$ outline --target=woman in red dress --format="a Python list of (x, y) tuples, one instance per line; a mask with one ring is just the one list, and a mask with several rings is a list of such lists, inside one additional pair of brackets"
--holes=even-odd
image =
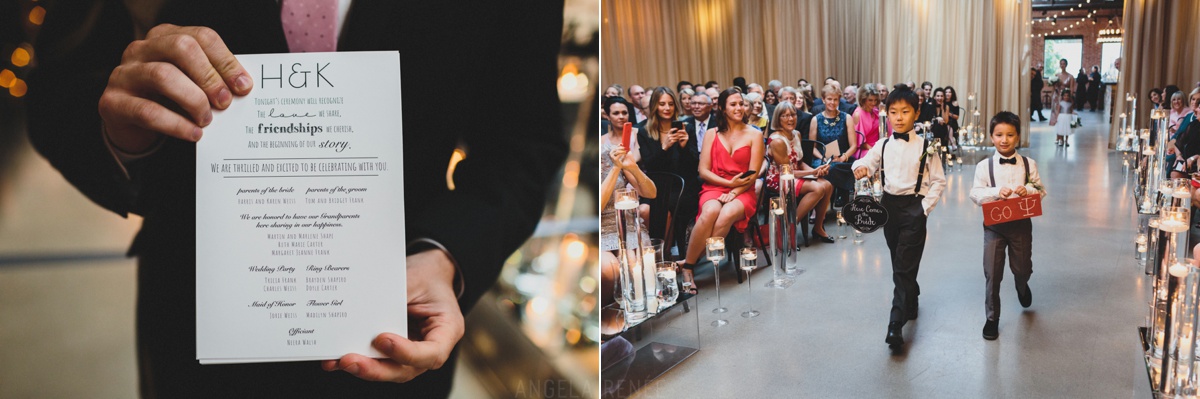
[(743, 232), (749, 220), (756, 212), (756, 201), (754, 183), (760, 171), (743, 176), (743, 174), (762, 164), (764, 155), (763, 133), (747, 124), (749, 109), (739, 90), (731, 88), (720, 93), (718, 100), (716, 128), (710, 129), (705, 133), (699, 164), (699, 175), (703, 182), (699, 202), (700, 208), (690, 239), (684, 263), (684, 281), (692, 281), (692, 270), (705, 250), (706, 240), (711, 237), (725, 237), (732, 226)]

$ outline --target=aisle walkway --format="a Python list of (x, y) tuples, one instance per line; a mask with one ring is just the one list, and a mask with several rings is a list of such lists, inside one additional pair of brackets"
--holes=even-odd
[[(1026, 310), (1018, 305), (1010, 271), (1003, 282), (1000, 338), (986, 342), (981, 336), (984, 314), (981, 212), (968, 198), (974, 162), (948, 175), (949, 186), (944, 199), (930, 216), (928, 241), (918, 280), (922, 288), (919, 318), (905, 326), (906, 352), (894, 356), (884, 342), (893, 285), (882, 232), (867, 235), (865, 243), (815, 244), (799, 253), (805, 273), (786, 291), (760, 288), (770, 275), (769, 269), (754, 274), (753, 304), (763, 315), (749, 320), (738, 315), (747, 308), (747, 293), (728, 270), (722, 277), (723, 298), (730, 326), (710, 327), (715, 304), (710, 273), (701, 273), (700, 330), (701, 352), (643, 390), (641, 397), (732, 398), (802, 397), (999, 398), (1054, 397), (1130, 398), (1147, 381), (1139, 359), (1140, 348), (1134, 331), (1144, 318), (1145, 283), (1133, 257), (1133, 231), (1136, 221), (1120, 156), (1106, 149), (1107, 126), (1099, 114), (1086, 112), (1069, 148), (1055, 147), (1052, 130), (1043, 122), (1033, 123), (1032, 147), (1021, 152), (1037, 160), (1049, 194), (1044, 204), (1045, 215), (1034, 220), (1033, 306)], [(836, 225), (827, 230), (836, 235)]]

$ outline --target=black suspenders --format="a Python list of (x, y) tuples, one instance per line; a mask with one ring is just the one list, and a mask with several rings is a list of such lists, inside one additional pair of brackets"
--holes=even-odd
[[(918, 176), (914, 190), (914, 195), (919, 195), (923, 180), (926, 164), (925, 166), (925, 153), (923, 150), (919, 158), (919, 167)], [(883, 142), (881, 150), (881, 162), (880, 167), (881, 181), (881, 185), (886, 184), (886, 172), (885, 165), (886, 145), (892, 139), (889, 137)]]
[[(996, 183), (994, 173), (994, 157), (989, 157), (989, 175), (990, 179), (991, 187), (996, 187)], [(1029, 184), (1029, 180), (1030, 170), (1028, 158), (1024, 156), (1021, 156), (1024, 165), (1025, 179), (1025, 184)]]

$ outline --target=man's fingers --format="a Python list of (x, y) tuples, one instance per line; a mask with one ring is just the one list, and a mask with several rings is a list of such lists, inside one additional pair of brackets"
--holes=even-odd
[(408, 382), (427, 370), (408, 365), (400, 364), (390, 359), (375, 359), (355, 354), (348, 354), (336, 362), (336, 367), (359, 378), (370, 381), (384, 381), (400, 383)]
[(221, 109), (227, 108), (232, 99), (232, 93), (224, 79), (218, 72), (212, 64), (199, 43), (194, 37), (184, 34), (171, 34), (152, 39), (146, 40), (144, 45), (139, 46), (140, 54), (135, 55), (141, 62), (167, 62), (175, 65), (197, 86), (206, 94), (209, 103), (214, 107)]
[(100, 101), (100, 113), (107, 120), (122, 120), (145, 129), (189, 141), (197, 141), (201, 135), (201, 131), (199, 127), (186, 118), (155, 102), (118, 91), (106, 91)]
[(151, 29), (147, 35), (147, 41), (172, 35), (181, 34), (191, 36), (203, 51), (210, 64), (235, 95), (244, 95), (249, 93), (253, 85), (249, 74), (235, 58), (218, 34), (210, 28), (204, 27), (182, 27), (169, 24), (162, 24)]
[(207, 126), (211, 122), (212, 114), (208, 98), (204, 92), (197, 87), (189, 77), (173, 65), (165, 62), (150, 62), (117, 67), (114, 71), (114, 75), (123, 74), (132, 75), (125, 80), (128, 89), (140, 94), (144, 97), (152, 98), (162, 96), (180, 106), (190, 117), (193, 123), (201, 127)]
[(228, 86), (233, 89), (234, 95), (245, 95), (249, 93), (252, 87), (252, 81), (249, 74), (237, 60), (216, 32), (206, 27), (183, 27), (183, 31), (195, 38), (207, 56), (211, 64), (222, 77)]
[(424, 341), (412, 341), (394, 334), (387, 333), (381, 334), (373, 341), (373, 346), (398, 363), (425, 369), (439, 369), (447, 360), (457, 340), (453, 335), (449, 326), (434, 327), (425, 332)]

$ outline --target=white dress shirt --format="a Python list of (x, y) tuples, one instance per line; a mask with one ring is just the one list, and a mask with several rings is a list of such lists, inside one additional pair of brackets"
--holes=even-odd
[[(1019, 186), (1025, 186), (1028, 193), (1040, 192), (1043, 198), (1048, 194), (1042, 184), (1036, 161), (1021, 156), (1015, 153), (1010, 157), (1005, 157), (997, 152), (992, 157), (983, 159), (976, 165), (974, 181), (970, 194), (971, 200), (980, 205), (986, 203), (1004, 199), (998, 194), (1002, 188), (1014, 189)], [(989, 159), (993, 163), (996, 186), (992, 187), (989, 173)], [(1027, 184), (1025, 180), (1025, 170), (1024, 163), (1026, 158), (1029, 162), (1029, 177)], [(1015, 159), (1017, 164), (1000, 164), (1001, 159)], [(1014, 192), (1007, 198), (1018, 197)], [(1036, 187), (1043, 187), (1039, 191)]]
[[(926, 156), (925, 176), (919, 189), (915, 187), (920, 164), (918, 162), (923, 151), (926, 151), (926, 143), (923, 138), (910, 132), (908, 140), (897, 140), (890, 136), (882, 139), (871, 148), (864, 157), (854, 162), (851, 168), (867, 167), (872, 175), (879, 170), (881, 161), (887, 160), (883, 163), (887, 168), (883, 188), (885, 192), (894, 195), (911, 195), (917, 192), (925, 196), (922, 202), (925, 214), (929, 215), (937, 203), (946, 185), (946, 181), (940, 157), (930, 154)], [(883, 153), (886, 146), (887, 154)]]

